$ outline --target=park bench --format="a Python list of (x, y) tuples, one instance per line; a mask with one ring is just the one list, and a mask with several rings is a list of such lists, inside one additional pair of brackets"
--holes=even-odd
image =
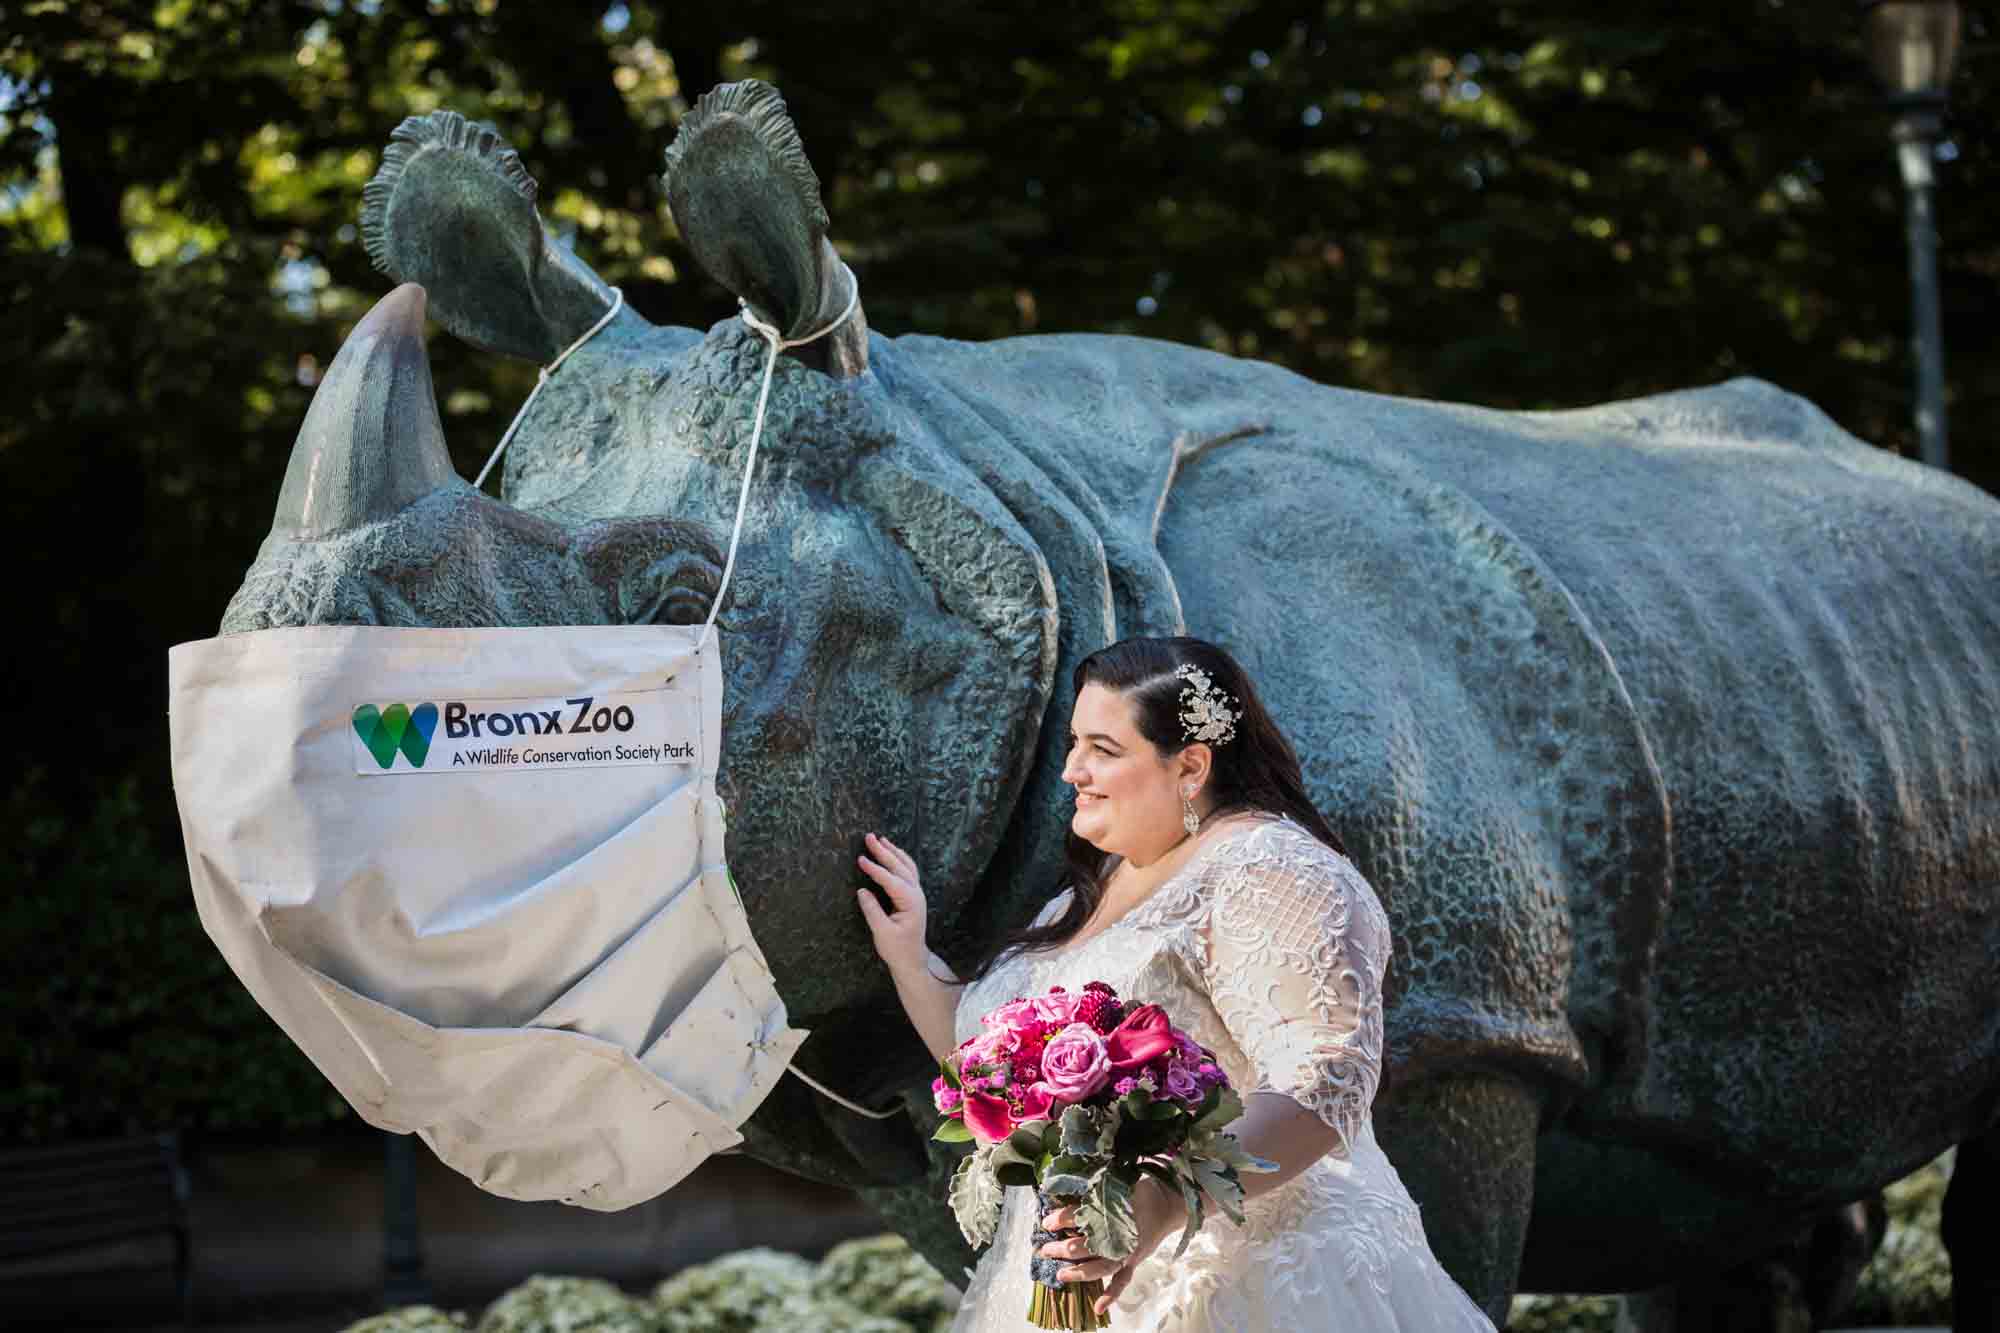
[(169, 1232), (174, 1238), (177, 1288), (182, 1324), (191, 1320), (191, 1260), (187, 1205), (188, 1185), (176, 1132), (117, 1139), (80, 1142), (51, 1147), (0, 1151), (0, 1263), (9, 1264)]

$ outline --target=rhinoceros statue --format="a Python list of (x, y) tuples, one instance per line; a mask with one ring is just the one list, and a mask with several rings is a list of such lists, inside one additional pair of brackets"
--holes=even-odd
[[(1389, 905), (1395, 932), (1388, 1010), (1390, 1088), (1377, 1124), (1445, 1266), (1497, 1317), (1515, 1290), (1647, 1291), (1734, 1267), (1960, 1143), (1952, 1207), (1968, 1229), (1994, 1209), (2000, 1087), (2000, 505), (1965, 483), (1859, 443), (1806, 401), (1753, 378), (1574, 411), (1510, 412), (1328, 388), (1271, 365), (1136, 337), (1062, 335), (970, 342), (870, 333), (857, 307), (831, 336), (779, 359), (733, 582), (721, 612), (731, 865), (791, 1016), (812, 1032), (798, 1065), (851, 1099), (907, 1113), (870, 1121), (787, 1079), (745, 1127), (747, 1151), (779, 1168), (857, 1189), (949, 1275), (969, 1259), (942, 1200), (948, 1149), (928, 1145), (930, 1065), (852, 908), (861, 833), (881, 829), (920, 860), (940, 952), (962, 962), (1054, 892), (1070, 798), (1060, 778), (1073, 663), (1119, 637), (1190, 632), (1223, 643), (1244, 662), (1301, 754), (1313, 795)], [(722, 567), (768, 344), (736, 317), (702, 331), (654, 326), (627, 307), (572, 353), (521, 420), (495, 500), (451, 471), (422, 342), (425, 315), (482, 349), (548, 363), (601, 318), (613, 293), (542, 228), (532, 179), (493, 132), (443, 112), (402, 124), (364, 198), (365, 241), (398, 286), (352, 333), (369, 346), (317, 389), (337, 402), (301, 432), (270, 535), (224, 617), (224, 633), (311, 622), (458, 626), (701, 621)], [(704, 96), (667, 152), (666, 196), (694, 256), (765, 321), (796, 337), (830, 322), (852, 297), (808, 161), (776, 91), (749, 81)], [(2000, 1309), (1995, 1276), (1959, 1265), (1962, 1309)]]

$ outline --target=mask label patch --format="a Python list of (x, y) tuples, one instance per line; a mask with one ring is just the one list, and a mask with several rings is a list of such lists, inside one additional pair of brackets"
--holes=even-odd
[(567, 770), (640, 765), (689, 764), (696, 762), (698, 730), (691, 699), (664, 691), (541, 699), (430, 699), (363, 702), (352, 709), (350, 719), (356, 775), (368, 775)]

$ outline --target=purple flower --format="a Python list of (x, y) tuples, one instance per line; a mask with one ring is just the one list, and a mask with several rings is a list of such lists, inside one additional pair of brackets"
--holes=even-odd
[(1195, 1074), (1205, 1088), (1226, 1084), (1228, 1080), (1226, 1074), (1214, 1063), (1205, 1061), (1196, 1067)]
[(1169, 1067), (1166, 1076), (1166, 1090), (1169, 1096), (1184, 1102), (1197, 1103), (1203, 1099), (1204, 1091), (1196, 1074), (1181, 1063), (1176, 1062)]
[(1042, 1054), (1042, 1079), (1056, 1099), (1071, 1103), (1081, 1102), (1102, 1088), (1109, 1079), (1110, 1061), (1104, 1038), (1086, 1023), (1072, 1023), (1051, 1037)]
[(1119, 1078), (1113, 1085), (1114, 1092), (1121, 1096), (1130, 1095), (1137, 1087), (1137, 1080), (1130, 1076)]

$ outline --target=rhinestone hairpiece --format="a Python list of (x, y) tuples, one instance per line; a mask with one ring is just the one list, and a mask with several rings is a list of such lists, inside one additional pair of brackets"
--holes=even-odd
[(1215, 745), (1227, 744), (1233, 737), (1240, 711), (1231, 709), (1226, 703), (1241, 703), (1237, 698), (1213, 686), (1209, 676), (1193, 664), (1182, 664), (1174, 674), (1190, 683), (1182, 687), (1179, 698), (1184, 741), (1203, 741)]

